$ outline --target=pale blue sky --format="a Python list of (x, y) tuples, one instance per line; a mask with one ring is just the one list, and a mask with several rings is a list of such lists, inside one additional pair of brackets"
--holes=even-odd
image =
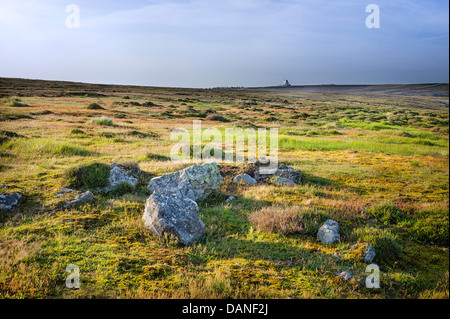
[[(449, 0), (310, 0), (174, 0), (170, 1), (148, 0), (117, 1), (113, 0), (9, 0), (0, 0), (0, 76), (102, 83), (189, 87), (240, 86), (264, 86), (280, 84), (285, 77), (293, 84), (363, 84), (449, 82)], [(367, 15), (365, 8), (371, 2), (381, 7), (380, 29), (367, 29), (365, 23)], [(73, 3), (80, 7), (80, 29), (66, 28), (66, 6)]]

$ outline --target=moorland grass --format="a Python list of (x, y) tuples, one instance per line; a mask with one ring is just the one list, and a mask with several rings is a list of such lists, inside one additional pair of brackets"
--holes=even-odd
[[(76, 90), (90, 94), (74, 95), (59, 94), (74, 91), (72, 87), (60, 82), (52, 83), (52, 87), (20, 82), (21, 92), (33, 109), (21, 108), (21, 113), (14, 113), (6, 102), (0, 105), (2, 131), (16, 132), (22, 136), (6, 136), (0, 148), (0, 179), (9, 188), (0, 188), (0, 193), (17, 191), (25, 196), (20, 209), (3, 214), (0, 220), (0, 298), (384, 298), (448, 298), (448, 110), (432, 96), (384, 96), (238, 90), (199, 90), (85, 85)], [(190, 165), (171, 163), (163, 154), (170, 154), (172, 129), (191, 126), (193, 120), (220, 113), (234, 122), (204, 121), (204, 128), (215, 127), (221, 132), (230, 127), (279, 128), (280, 140), (279, 161), (302, 171), (304, 177), (301, 183), (289, 188), (264, 184), (251, 187), (232, 184), (233, 173), (248, 170), (242, 165), (224, 177), (224, 182), (218, 192), (199, 203), (199, 216), (206, 226), (204, 236), (191, 246), (183, 247), (171, 236), (156, 237), (144, 228), (141, 219), (149, 192), (146, 186), (152, 177), (176, 171)], [(76, 196), (77, 192), (66, 194), (64, 198), (54, 196), (66, 181), (68, 170), (75, 186), (83, 188), (104, 185), (108, 163), (123, 163), (139, 160), (142, 172), (135, 190), (123, 185), (113, 194), (96, 193), (94, 202), (71, 209), (60, 209), (63, 202)], [(381, 288), (376, 291), (364, 288), (366, 264), (351, 247), (362, 247), (367, 244), (374, 245), (381, 272)], [(318, 226), (327, 218), (336, 219), (341, 227), (341, 241), (332, 245), (322, 245), (316, 238)], [(119, 114), (130, 121), (118, 131), (107, 125), (87, 122), (97, 115), (84, 107), (90, 103), (115, 106), (101, 111), (110, 120)], [(66, 268), (70, 263), (80, 266), (82, 289), (74, 290), (65, 288)], [(350, 270), (355, 279), (344, 283), (333, 274)], [(115, 103), (119, 96), (131, 96), (137, 103)], [(253, 214), (264, 211), (271, 214), (254, 220)], [(284, 208), (295, 212), (281, 219)], [(238, 199), (228, 203), (224, 202), (231, 194)], [(277, 121), (264, 121), (269, 116), (275, 117)], [(269, 228), (257, 227), (259, 220)]]
[(66, 157), (79, 156), (89, 156), (94, 153), (80, 146), (68, 142), (56, 141), (52, 139), (40, 138), (31, 138), (29, 139), (18, 139), (7, 142), (1, 146), (2, 150), (10, 152), (14, 154), (26, 157), (47, 156), (62, 156)]
[(414, 145), (411, 143), (397, 144), (389, 143), (389, 140), (385, 141), (375, 141), (360, 139), (355, 139), (349, 140), (345, 139), (337, 139), (303, 138), (296, 138), (284, 136), (279, 137), (279, 147), (286, 150), (300, 150), (321, 151), (344, 150), (352, 150), (356, 151), (361, 150), (372, 152), (390, 154), (395, 154), (407, 156), (414, 155), (437, 155), (448, 156), (448, 149), (441, 146), (419, 145)]

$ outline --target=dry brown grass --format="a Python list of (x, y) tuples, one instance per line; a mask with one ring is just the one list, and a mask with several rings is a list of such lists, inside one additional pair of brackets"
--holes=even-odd
[(269, 233), (291, 234), (300, 232), (303, 230), (302, 217), (297, 213), (300, 211), (300, 207), (296, 206), (286, 207), (276, 205), (274, 206), (266, 207), (251, 213), (248, 217), (249, 221), (259, 230)]

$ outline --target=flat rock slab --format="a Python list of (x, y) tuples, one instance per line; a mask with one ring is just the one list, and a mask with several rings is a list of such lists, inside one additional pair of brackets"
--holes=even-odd
[(161, 175), (163, 176), (153, 178), (149, 183), (147, 187), (151, 192), (157, 192), (161, 194), (171, 194), (175, 195), (179, 198), (187, 198), (195, 201), (204, 199), (214, 191), (217, 190), (222, 183), (223, 179), (215, 162), (213, 162), (200, 165), (194, 165), (174, 173)]
[(173, 194), (163, 194), (155, 192), (147, 199), (144, 214), (142, 218), (144, 223), (144, 227), (152, 232), (156, 236), (161, 237), (165, 233), (171, 234), (177, 237), (182, 244), (188, 245), (197, 240), (202, 236), (205, 230), (205, 225), (200, 219), (197, 213), (199, 208), (196, 202), (192, 199), (179, 197)]
[(11, 209), (18, 205), (20, 200), (23, 197), (18, 193), (6, 193), (4, 194), (0, 194), (0, 210), (6, 210)]
[(295, 186), (295, 184), (292, 180), (285, 178), (281, 177), (277, 177), (273, 182), (275, 184), (277, 184), (285, 186)]
[(94, 200), (94, 198), (93, 194), (89, 191), (86, 192), (78, 195), (74, 198), (74, 199), (68, 202), (63, 206), (66, 208), (68, 208), (77, 205), (86, 203)]
[(302, 179), (302, 175), (300, 171), (291, 167), (283, 165), (279, 165), (277, 169), (272, 173), (267, 173), (267, 170), (261, 169), (257, 171), (255, 173), (254, 172), (255, 178), (258, 182), (267, 180), (273, 177), (279, 177), (291, 180), (294, 183), (300, 183)]
[(257, 184), (257, 180), (253, 178), (250, 175), (246, 174), (240, 174), (242, 175), (238, 175), (233, 179), (233, 183), (238, 184), (252, 185), (256, 185)]

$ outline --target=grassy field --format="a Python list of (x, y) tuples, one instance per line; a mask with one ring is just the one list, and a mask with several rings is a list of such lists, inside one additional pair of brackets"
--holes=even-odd
[[(0, 213), (0, 298), (449, 298), (449, 205), (449, 107), (440, 101), (448, 102), (448, 85), (422, 86), (403, 95), (398, 87), (358, 93), (312, 92), (292, 89), (191, 89), (139, 87), (7, 79), (0, 79), (0, 175), (1, 193), (18, 192), (24, 196), (19, 209)], [(170, 132), (176, 128), (192, 129), (192, 120), (202, 120), (202, 127), (279, 127), (279, 161), (302, 171), (304, 175), (302, 183), (293, 187), (269, 185), (235, 186), (227, 174), (220, 191), (201, 203), (199, 214), (206, 227), (204, 238), (189, 247), (180, 246), (172, 237), (157, 238), (143, 228), (141, 219), (149, 193), (146, 187), (151, 178), (186, 167), (170, 162)], [(64, 184), (66, 172), (74, 167), (91, 163), (110, 164), (114, 162), (136, 162), (143, 172), (136, 188), (123, 194), (95, 195), (94, 203), (63, 210), (62, 204), (77, 194), (54, 197)], [(375, 247), (381, 272), (381, 289), (365, 289), (366, 268), (360, 247), (367, 242)], [(324, 246), (316, 238), (317, 229), (328, 217), (337, 220), (341, 227), (341, 242)], [(80, 266), (81, 288), (77, 290), (65, 288), (66, 268), (70, 263)], [(348, 282), (343, 281), (334, 274), (347, 270), (355, 277)], [(231, 194), (238, 199), (228, 204), (224, 201)], [(291, 219), (298, 227), (284, 227)], [(243, 164), (235, 170), (246, 171)]]

